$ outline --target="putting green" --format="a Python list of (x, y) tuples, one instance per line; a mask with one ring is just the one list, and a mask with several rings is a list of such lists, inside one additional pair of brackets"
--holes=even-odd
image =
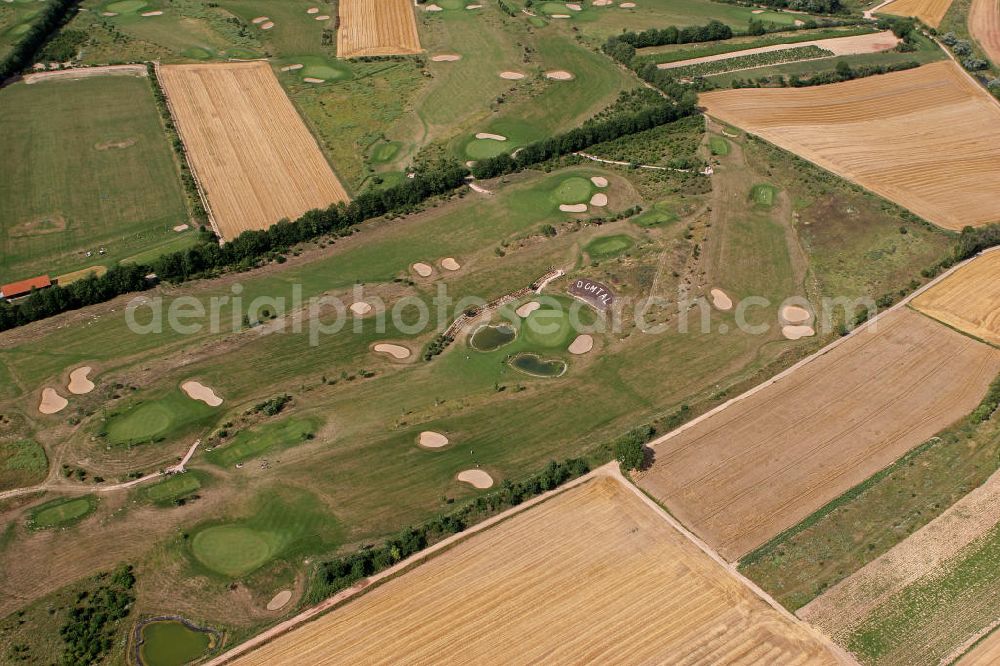
[(182, 474), (171, 475), (166, 479), (146, 488), (144, 492), (145, 496), (152, 501), (159, 504), (170, 503), (178, 499), (188, 496), (201, 488), (201, 483), (196, 473), (188, 471)]
[(251, 572), (269, 560), (278, 548), (278, 538), (273, 534), (236, 525), (218, 525), (201, 530), (194, 536), (191, 546), (193, 554), (198, 561), (211, 570), (232, 577), (237, 577)]
[(436, 4), (444, 9), (449, 10), (453, 10), (464, 9), (465, 5), (464, 0), (437, 0)]
[(110, 3), (104, 7), (103, 11), (118, 13), (118, 14), (135, 12), (147, 6), (148, 3), (143, 0), (118, 0), (120, 1)]
[(206, 454), (207, 458), (215, 464), (226, 467), (257, 457), (270, 451), (283, 449), (310, 440), (321, 424), (320, 420), (313, 417), (302, 418), (293, 417), (271, 422), (239, 432), (223, 445)]
[(561, 181), (552, 194), (554, 198), (559, 204), (571, 204), (584, 203), (590, 200), (593, 189), (593, 184), (588, 179), (581, 177), (571, 177)]
[(755, 204), (768, 207), (772, 206), (777, 192), (777, 188), (769, 184), (757, 184), (753, 186), (750, 195), (752, 200)]
[(499, 141), (491, 139), (478, 139), (474, 138), (465, 145), (465, 153), (471, 159), (484, 159), (496, 156), (509, 151), (511, 147), (510, 143), (506, 141)]
[(522, 325), (522, 334), (526, 344), (535, 347), (540, 347), (548, 349), (565, 348), (576, 334), (571, 322), (568, 306), (556, 307), (551, 304), (545, 304), (530, 314)]
[(189, 58), (197, 60), (208, 60), (213, 57), (213, 53), (205, 48), (199, 47), (191, 47), (182, 51), (182, 55)]
[(668, 202), (657, 202), (654, 206), (635, 217), (631, 221), (641, 227), (648, 228), (672, 222), (680, 218), (673, 212)]
[(70, 524), (79, 520), (96, 510), (97, 500), (92, 494), (84, 497), (62, 498), (51, 501), (41, 505), (32, 510), (29, 520), (29, 526), (34, 529), (46, 529)]
[(574, 13), (567, 8), (565, 4), (563, 4), (552, 2), (547, 2), (542, 4), (539, 10), (543, 13), (549, 15), (570, 15)]
[(598, 237), (589, 242), (584, 249), (592, 260), (598, 261), (613, 258), (621, 254), (634, 246), (634, 240), (629, 236), (621, 234), (609, 236)]
[(121, 412), (111, 415), (104, 424), (103, 434), (112, 445), (133, 445), (161, 441), (187, 427), (213, 418), (213, 409), (201, 402), (191, 399), (175, 390), (161, 397), (134, 403), (124, 408)]
[(141, 633), (142, 643), (140, 649), (141, 662), (147, 666), (180, 666), (192, 662), (200, 656), (212, 645), (212, 635), (205, 631), (197, 631), (180, 622), (171, 620), (148, 623), (142, 627)]
[(302, 64), (303, 68), (289, 72), (296, 75), (301, 79), (308, 78), (317, 78), (325, 81), (340, 80), (351, 78), (352, 72), (348, 65), (329, 60), (319, 56), (290, 56), (282, 58), (282, 64)]

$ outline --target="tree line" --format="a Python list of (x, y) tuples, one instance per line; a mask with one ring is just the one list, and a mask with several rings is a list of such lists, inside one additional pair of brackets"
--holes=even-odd
[(75, 12), (80, 0), (50, 0), (43, 7), (38, 16), (34, 19), (30, 28), (14, 46), (5, 58), (0, 59), (0, 83), (11, 77), (17, 74), (34, 63), (37, 55), (47, 42)]
[[(838, 0), (754, 0), (754, 4), (758, 4), (776, 9), (787, 9), (815, 14), (843, 14), (848, 13), (848, 9)], [(717, 0), (724, 3), (743, 6), (747, 4), (745, 0)]]

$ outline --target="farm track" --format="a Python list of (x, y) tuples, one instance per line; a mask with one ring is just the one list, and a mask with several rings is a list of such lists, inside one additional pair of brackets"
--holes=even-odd
[(940, 62), (901, 72), (841, 83), (798, 89), (748, 89), (708, 92), (699, 99), (709, 115), (739, 127), (861, 185), (943, 227), (957, 231), (967, 225), (978, 226), (1000, 220), (993, 193), (1000, 190), (1000, 170), (994, 168), (1000, 159), (1000, 106), (953, 62)]
[(413, 8), (408, 0), (339, 0), (340, 25), (337, 34), (337, 56), (344, 58), (383, 55), (404, 55), (420, 53), (421, 49)]
[(972, 0), (968, 21), (969, 31), (973, 38), (978, 42), (994, 65), (1000, 67), (1000, 0)]
[[(850, 658), (782, 610), (776, 608), (723, 563), (700, 549), (666, 514), (624, 480), (610, 464), (565, 488), (536, 499), (528, 511), (518, 507), (506, 513), (502, 523), (451, 545), (432, 560), (365, 593), (362, 597), (235, 660), (239, 664), (342, 663), (356, 659), (427, 664), (442, 659), (509, 664), (515, 645), (521, 661), (659, 661), (681, 653), (689, 655), (689, 662), (802, 664), (809, 663), (851, 663)], [(230, 658), (225, 654), (210, 664), (223, 664)]]
[(282, 218), (294, 219), (309, 210), (348, 200), (347, 194), (321, 153), (318, 146), (265, 62), (201, 65), (167, 65), (158, 69), (190, 161), (207, 198), (211, 214), (223, 237), (228, 240), (247, 230), (268, 228)]

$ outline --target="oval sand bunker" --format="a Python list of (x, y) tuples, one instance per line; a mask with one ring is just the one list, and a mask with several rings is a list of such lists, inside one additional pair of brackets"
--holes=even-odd
[(590, 201), (590, 205), (597, 207), (602, 207), (607, 206), (608, 202), (608, 198), (606, 194), (602, 193), (597, 193), (593, 195)]
[(461, 266), (455, 259), (451, 257), (447, 257), (441, 261), (441, 266), (445, 269), (449, 271), (455, 271), (460, 270)]
[(195, 400), (199, 400), (212, 407), (216, 407), (221, 405), (223, 401), (212, 389), (196, 381), (187, 381), (181, 384), (182, 391), (190, 398)]
[(715, 288), (710, 291), (710, 293), (714, 307), (725, 312), (733, 308), (733, 303), (729, 296), (720, 289)]
[(461, 55), (453, 54), (445, 54), (441, 55), (436, 55), (431, 57), (431, 61), (436, 62), (450, 62), (457, 61), (461, 59)]
[(549, 71), (545, 73), (546, 78), (553, 80), (564, 81), (572, 80), (574, 77), (574, 75), (567, 71), (563, 70), (555, 70), (553, 71)]
[(609, 182), (607, 178), (600, 176), (596, 176), (589, 178), (594, 186), (601, 188), (607, 187)]
[(69, 377), (68, 392), (78, 395), (89, 393), (95, 388), (95, 384), (87, 378), (92, 369), (90, 366), (82, 366), (71, 371)]
[(398, 360), (403, 360), (410, 357), (411, 353), (409, 349), (401, 345), (386, 343), (380, 343), (373, 346), (374, 351), (386, 354)]
[(440, 433), (432, 431), (424, 431), (419, 434), (418, 442), (419, 446), (426, 448), (440, 448), (446, 446), (449, 442), (448, 438), (444, 435)]
[(559, 207), (560, 211), (574, 213), (582, 213), (587, 211), (587, 204), (579, 203), (581, 204), (561, 204)]
[(352, 313), (359, 316), (364, 315), (371, 311), (372, 307), (369, 303), (362, 301), (357, 301), (359, 302), (352, 303), (349, 307)]
[(518, 317), (525, 318), (540, 307), (540, 303), (537, 301), (529, 301), (516, 309), (515, 312)]
[(811, 313), (803, 307), (789, 305), (782, 308), (781, 315), (782, 320), (789, 324), (802, 324), (809, 321), (811, 318)]
[(459, 473), (457, 477), (459, 481), (467, 483), (478, 489), (486, 489), (491, 487), (494, 483), (492, 477), (482, 470), (474, 469), (476, 470), (466, 470)]
[(504, 71), (499, 74), (500, 78), (508, 80), (519, 80), (524, 79), (526, 75), (524, 73), (512, 71)]
[(425, 263), (418, 262), (412, 265), (413, 271), (417, 273), (420, 277), (429, 277), (434, 272), (431, 266)]
[(282, 590), (275, 595), (268, 603), (265, 608), (269, 611), (277, 611), (286, 605), (290, 600), (292, 596), (292, 592), (289, 590)]
[(804, 337), (810, 337), (816, 334), (812, 326), (798, 325), (788, 325), (782, 327), (782, 335), (789, 340), (797, 340)]
[(587, 334), (582, 334), (577, 337), (570, 345), (568, 349), (569, 353), (577, 355), (585, 354), (591, 351), (593, 347), (593, 339), (591, 335)]
[(48, 387), (43, 390), (40, 404), (38, 408), (39, 412), (43, 414), (53, 414), (59, 412), (68, 405), (68, 401), (53, 389)]
[(475, 135), (475, 139), (480, 139), (500, 141), (505, 141), (508, 139), (505, 136), (492, 133), (480, 132)]

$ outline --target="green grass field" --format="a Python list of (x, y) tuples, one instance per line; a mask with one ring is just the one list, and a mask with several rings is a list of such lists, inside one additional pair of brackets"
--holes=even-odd
[(0, 222), (0, 283), (47, 273), (51, 276), (100, 264), (111, 265), (117, 260), (141, 252), (153, 252), (160, 247), (175, 247), (179, 236), (194, 237), (194, 233), (178, 234), (171, 227), (188, 221), (177, 170), (146, 78), (122, 76), (11, 85), (0, 91), (0, 133), (6, 154), (17, 157), (0, 164), (0, 203), (5, 211)]
[(95, 511), (97, 504), (97, 497), (92, 495), (76, 497), (60, 498), (45, 503), (32, 509), (29, 515), (29, 528), (36, 530), (42, 530), (57, 527), (64, 527), (78, 522)]
[(321, 424), (319, 418), (309, 417), (307, 418), (288, 418), (240, 431), (222, 446), (215, 449), (207, 455), (208, 460), (226, 468), (266, 454), (275, 453), (281, 450), (312, 439)]
[(769, 207), (773, 205), (777, 191), (773, 185), (767, 184), (755, 184), (751, 190), (750, 195), (750, 199), (755, 205)]
[(614, 258), (631, 249), (635, 244), (633, 239), (629, 235), (619, 234), (620, 235), (604, 236), (596, 238), (586, 245), (584, 250), (590, 257), (592, 261), (603, 261)]
[(141, 494), (155, 504), (172, 506), (176, 501), (184, 499), (199, 491), (206, 477), (203, 473), (196, 471), (188, 471), (183, 473), (171, 475), (164, 479), (142, 489)]
[(157, 396), (151, 396), (127, 402), (105, 417), (100, 427), (100, 435), (104, 437), (109, 444), (116, 446), (131, 446), (141, 444), (160, 442), (183, 434), (198, 426), (207, 423), (217, 416), (219, 410), (208, 406), (203, 402), (189, 398), (177, 388)]
[(729, 145), (725, 138), (717, 136), (711, 136), (709, 139), (709, 147), (712, 155), (721, 156), (725, 156), (729, 154)]
[(0, 58), (5, 57), (16, 43), (28, 32), (34, 20), (42, 10), (46, 0), (14, 0), (9, 2), (0, 3)]

